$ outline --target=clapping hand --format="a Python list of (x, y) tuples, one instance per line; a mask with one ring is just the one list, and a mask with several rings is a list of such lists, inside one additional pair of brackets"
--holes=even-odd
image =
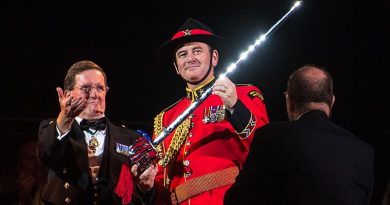
[(57, 125), (62, 133), (64, 133), (68, 130), (69, 130), (74, 118), (80, 114), (84, 109), (86, 105), (88, 97), (88, 95), (81, 95), (77, 97), (72, 96), (70, 91), (65, 91), (65, 92), (59, 87), (56, 88), (57, 91), (59, 103), (61, 108), (61, 112), (57, 118)]

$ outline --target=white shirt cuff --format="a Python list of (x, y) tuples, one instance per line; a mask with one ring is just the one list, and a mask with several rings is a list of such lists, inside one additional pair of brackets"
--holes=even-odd
[(61, 135), (60, 129), (59, 129), (57, 125), (56, 126), (57, 134), (58, 134), (57, 138), (58, 140), (62, 140), (70, 131), (70, 129), (63, 134)]

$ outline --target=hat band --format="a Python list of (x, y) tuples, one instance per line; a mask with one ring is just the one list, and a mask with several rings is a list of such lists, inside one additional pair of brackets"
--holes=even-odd
[(171, 39), (172, 40), (174, 40), (185, 36), (194, 35), (214, 35), (210, 32), (205, 30), (199, 29), (191, 29), (193, 30), (188, 29), (186, 30), (177, 32)]

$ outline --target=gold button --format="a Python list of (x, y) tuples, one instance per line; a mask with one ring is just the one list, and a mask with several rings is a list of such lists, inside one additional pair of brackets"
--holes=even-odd
[(97, 184), (96, 186), (95, 184), (94, 189), (97, 190), (98, 188)]
[(192, 137), (194, 135), (191, 133), (189, 133), (189, 137)]
[(186, 156), (190, 154), (189, 150), (188, 152), (187, 150), (185, 153)]
[(97, 204), (97, 201), (94, 201), (93, 204)]
[(95, 193), (94, 196), (97, 197), (98, 197), (98, 193)]
[(68, 173), (67, 172), (67, 169), (65, 167), (62, 172), (64, 174)]
[(192, 121), (191, 123), (191, 127), (194, 127), (195, 125)]
[(186, 144), (187, 146), (191, 145), (191, 142), (189, 141), (188, 140)]
[(68, 205), (71, 201), (72, 200), (68, 197), (67, 198), (66, 196), (65, 201)]
[(68, 189), (70, 185), (69, 184), (67, 181), (64, 185), (65, 189)]
[(191, 176), (191, 172), (186, 172), (185, 174), (184, 172), (184, 177), (187, 178)]
[(184, 160), (183, 163), (184, 166), (189, 166), (190, 162), (189, 160)]

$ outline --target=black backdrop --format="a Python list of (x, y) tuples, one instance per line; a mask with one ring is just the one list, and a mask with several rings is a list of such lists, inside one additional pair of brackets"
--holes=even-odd
[[(292, 5), (293, 1), (228, 0), (190, 1), (124, 1), (99, 1), (35, 1), (15, 2), (1, 6), (1, 33), (0, 42), (1, 62), (0, 104), (1, 110), (0, 119), (2, 128), (1, 137), (1, 174), (2, 178), (14, 175), (18, 149), (21, 142), (36, 138), (39, 121), (45, 118), (57, 116), (59, 109), (55, 87), (61, 86), (67, 69), (74, 62), (84, 59), (92, 60), (104, 68), (108, 76), (110, 90), (108, 95), (107, 116), (114, 122), (151, 132), (153, 117), (161, 110), (172, 104), (185, 93), (184, 84), (173, 71), (158, 65), (155, 58), (156, 49), (168, 39), (188, 17), (197, 18), (213, 28), (214, 32), (228, 39), (229, 52), (220, 54), (222, 58), (218, 69), (223, 70), (262, 33), (269, 29)], [(384, 185), (388, 179), (390, 158), (388, 153), (389, 139), (389, 77), (386, 72), (389, 67), (390, 1), (378, 0), (364, 2), (348, 1), (305, 1), (301, 7), (233, 74), (232, 80), (237, 83), (251, 83), (257, 85), (264, 93), (270, 120), (287, 120), (282, 95), (288, 75), (296, 68), (305, 64), (314, 64), (325, 67), (334, 78), (336, 101), (332, 119), (374, 146), (377, 152), (376, 168), (377, 180), (373, 204), (379, 203)]]

